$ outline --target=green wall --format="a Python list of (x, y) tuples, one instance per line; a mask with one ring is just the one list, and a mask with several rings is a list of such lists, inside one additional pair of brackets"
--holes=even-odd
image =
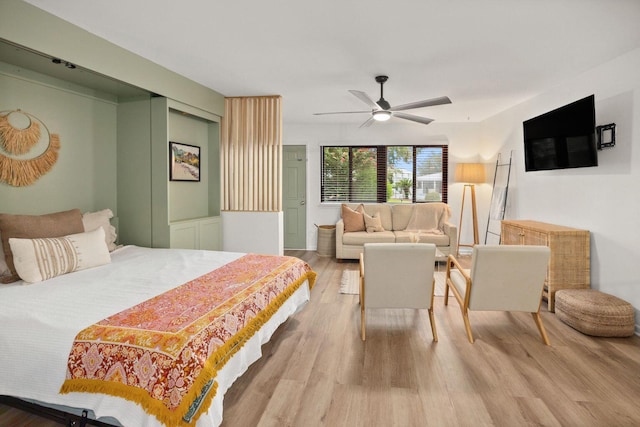
[(0, 64), (0, 111), (20, 109), (37, 117), (54, 133), (60, 135), (61, 147), (58, 160), (51, 170), (29, 187), (15, 187), (0, 182), (0, 212), (30, 214), (39, 214), (75, 208), (87, 211), (111, 208), (117, 216), (116, 195), (116, 154), (117, 104), (111, 99), (104, 99), (86, 94), (86, 90), (36, 73), (18, 69), (5, 63)]
[(169, 183), (169, 222), (198, 218), (203, 218), (209, 216), (209, 173), (210, 167), (208, 163), (209, 155), (209, 126), (208, 122), (169, 110), (169, 140), (172, 141), (200, 147), (201, 151), (200, 155), (201, 159), (200, 182), (189, 182), (173, 181)]
[[(167, 142), (162, 142), (161, 150), (148, 142), (158, 140), (158, 127), (153, 127), (154, 99), (119, 99), (114, 94), (103, 94), (40, 74), (47, 72), (37, 67), (32, 67), (36, 72), (25, 70), (0, 62), (0, 110), (20, 108), (41, 118), (53, 131), (61, 136), (62, 148), (58, 162), (52, 171), (28, 188), (15, 188), (0, 182), (0, 212), (38, 214), (77, 207), (84, 211), (111, 208), (116, 215), (129, 218), (127, 224), (121, 223), (122, 230), (136, 242), (150, 245), (155, 237), (163, 241), (168, 241), (168, 225), (167, 180), (155, 178), (158, 185), (151, 185), (156, 170), (166, 175)], [(224, 114), (224, 98), (221, 94), (190, 80), (20, 0), (1, 0), (0, 5), (0, 38), (48, 57), (58, 57), (75, 64), (81, 69), (89, 70), (142, 89), (150, 95), (156, 94), (180, 105), (180, 111), (193, 112), (208, 119), (209, 149), (208, 157), (211, 165), (218, 162), (219, 119)], [(191, 195), (188, 200), (202, 200), (203, 204), (197, 203), (190, 212), (179, 209), (174, 213), (176, 218), (195, 215), (205, 212), (219, 214), (219, 186), (209, 184), (208, 198)], [(157, 232), (151, 225), (152, 220), (164, 224), (163, 232)], [(176, 129), (179, 134), (182, 123), (178, 119)], [(204, 134), (204, 127), (196, 126), (199, 133)], [(164, 118), (164, 134), (169, 129)], [(167, 115), (164, 106), (160, 114)]]

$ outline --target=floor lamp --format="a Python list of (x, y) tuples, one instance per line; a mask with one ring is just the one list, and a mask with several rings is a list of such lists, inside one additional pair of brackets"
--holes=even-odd
[[(455, 181), (457, 182), (464, 183), (462, 198), (460, 217), (460, 224), (458, 230), (458, 234), (457, 255), (459, 255), (459, 246), (472, 247), (479, 243), (477, 217), (475, 190), (475, 184), (485, 182), (485, 165), (480, 163), (460, 163), (456, 165), (455, 176)], [(470, 189), (472, 209), (473, 227), (474, 240), (473, 244), (460, 244), (460, 237), (461, 235), (466, 193), (468, 187)]]

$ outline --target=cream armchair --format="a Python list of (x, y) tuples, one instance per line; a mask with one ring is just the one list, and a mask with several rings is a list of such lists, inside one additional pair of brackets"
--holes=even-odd
[(365, 310), (372, 308), (399, 308), (428, 309), (429, 317), (434, 341), (438, 341), (433, 311), (434, 287), (434, 272), (436, 248), (435, 244), (393, 243), (366, 243), (360, 258), (360, 295), (361, 317), (361, 338), (365, 341)]
[(550, 344), (539, 313), (550, 254), (549, 248), (545, 246), (517, 245), (476, 245), (473, 249), (470, 273), (463, 269), (453, 255), (449, 255), (447, 266), (444, 305), (448, 304), (449, 289), (451, 289), (461, 309), (468, 338), (472, 344), (474, 340), (469, 320), (469, 310), (492, 311), (515, 311), (530, 312), (546, 345)]

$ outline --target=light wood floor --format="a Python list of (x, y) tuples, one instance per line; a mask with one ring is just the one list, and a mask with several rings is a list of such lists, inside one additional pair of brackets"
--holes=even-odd
[[(305, 259), (319, 275), (311, 301), (303, 310), (280, 327), (270, 342), (263, 347), (264, 355), (234, 384), (225, 397), (223, 427), (282, 426), (579, 426), (640, 426), (640, 338), (594, 338), (583, 335), (562, 323), (551, 313), (544, 311), (542, 315), (552, 346), (543, 345), (530, 314), (513, 313), (472, 312), (470, 316), (476, 340), (473, 345), (467, 341), (459, 309), (453, 297), (445, 308), (441, 297), (436, 298), (435, 313), (439, 342), (433, 343), (426, 310), (368, 310), (367, 340), (363, 344), (359, 335), (359, 309), (357, 296), (338, 294), (339, 284), (343, 269), (357, 269), (357, 264), (318, 257), (314, 252), (292, 251), (287, 253)], [(25, 426), (54, 427), (52, 423), (0, 405), (0, 426)]]

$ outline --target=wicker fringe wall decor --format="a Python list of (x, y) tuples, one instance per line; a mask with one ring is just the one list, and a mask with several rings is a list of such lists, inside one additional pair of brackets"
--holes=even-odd
[[(58, 159), (58, 152), (60, 148), (60, 137), (56, 134), (52, 134), (43, 122), (34, 116), (21, 110), (15, 110), (0, 111), (0, 159), (0, 180), (12, 186), (27, 186), (32, 184), (51, 169)], [(41, 132), (40, 123), (45, 128), (48, 139), (47, 148), (38, 156), (26, 159), (14, 157), (26, 154), (34, 148), (41, 138)], [(9, 118), (12, 114), (21, 115), (28, 120), (28, 125), (24, 128), (17, 128), (10, 123)]]

